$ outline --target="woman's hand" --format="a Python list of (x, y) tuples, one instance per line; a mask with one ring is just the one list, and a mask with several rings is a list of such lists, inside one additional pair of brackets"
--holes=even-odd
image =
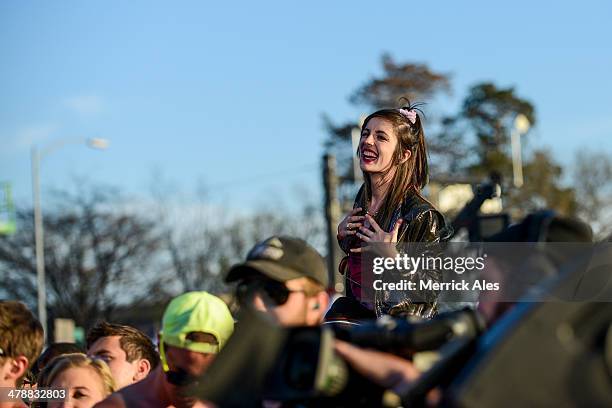
[[(370, 243), (374, 243), (393, 244), (397, 243), (398, 237), (399, 229), (403, 221), (401, 218), (397, 220), (391, 232), (388, 233), (381, 228), (374, 219), (368, 214), (366, 214), (365, 219), (370, 228), (364, 226), (360, 226), (356, 234), (356, 235), (362, 242), (366, 243), (366, 246), (351, 249), (351, 251), (356, 253), (368, 251), (372, 249)], [(389, 254), (380, 254), (393, 257), (397, 253), (393, 245), (393, 251), (391, 251), (391, 245), (378, 245), (383, 250), (388, 249)]]
[(338, 226), (337, 236), (338, 242), (349, 236), (354, 235), (357, 231), (363, 224), (364, 216), (356, 215), (363, 210), (360, 206), (352, 210), (340, 223)]

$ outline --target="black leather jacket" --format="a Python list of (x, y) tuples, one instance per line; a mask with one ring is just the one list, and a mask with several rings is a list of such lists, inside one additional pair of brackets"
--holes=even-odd
[[(398, 249), (401, 253), (403, 243), (414, 242), (428, 243), (429, 251), (440, 251), (439, 243), (448, 241), (452, 234), (452, 227), (446, 223), (442, 214), (423, 198), (415, 193), (410, 193), (399, 208), (394, 213), (388, 225), (380, 226), (388, 232), (400, 217), (404, 220), (398, 234)], [(378, 317), (387, 314), (395, 316), (416, 316), (426, 318), (431, 318), (437, 314), (437, 302), (438, 292), (431, 291), (421, 292), (401, 292), (375, 291), (375, 298), (374, 311)], [(430, 279), (436, 282), (440, 282), (442, 278), (441, 272), (437, 270), (420, 270), (413, 274), (400, 277), (411, 280)], [(339, 245), (347, 254), (351, 243), (350, 238), (339, 241)], [(347, 274), (347, 262), (342, 262), (340, 266), (340, 272)], [(354, 208), (360, 201), (360, 195), (363, 191), (363, 186), (356, 197)], [(346, 281), (347, 296), (351, 297), (350, 286)]]

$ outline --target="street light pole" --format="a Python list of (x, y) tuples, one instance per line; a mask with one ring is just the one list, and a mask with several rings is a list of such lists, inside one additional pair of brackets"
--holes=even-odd
[(530, 123), (526, 116), (522, 114), (518, 114), (515, 119), (513, 124), (513, 128), (511, 132), (512, 158), (513, 168), (513, 180), (515, 187), (520, 188), (523, 184), (522, 160), (521, 135), (526, 134), (530, 127)]
[(47, 333), (46, 295), (45, 274), (43, 235), (43, 227), (40, 200), (40, 187), (39, 176), (40, 154), (36, 146), (33, 146), (31, 152), (32, 182), (33, 197), (34, 203), (35, 251), (36, 256), (37, 286), (38, 318), (42, 326), (44, 339), (46, 339)]
[(84, 142), (90, 147), (101, 150), (107, 148), (109, 143), (106, 139), (94, 138), (88, 139), (84, 138), (68, 139), (61, 139), (50, 145), (41, 152), (36, 146), (32, 146), (31, 155), (32, 189), (33, 194), (34, 216), (35, 247), (37, 280), (37, 289), (38, 317), (43, 329), (43, 334), (45, 341), (47, 337), (46, 289), (44, 251), (44, 237), (42, 211), (40, 201), (40, 180), (39, 171), (41, 159), (52, 151), (68, 143), (80, 143)]

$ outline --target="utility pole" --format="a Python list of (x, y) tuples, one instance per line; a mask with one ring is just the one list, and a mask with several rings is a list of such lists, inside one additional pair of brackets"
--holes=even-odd
[(330, 284), (336, 292), (342, 292), (344, 288), (340, 275), (337, 270), (340, 259), (341, 250), (338, 245), (337, 240), (337, 228), (340, 216), (340, 207), (337, 195), (338, 183), (338, 179), (336, 173), (336, 161), (334, 155), (328, 153), (323, 156), (323, 180), (325, 192), (324, 198), (325, 202), (326, 229), (328, 256), (328, 271)]
[(37, 293), (38, 317), (43, 329), (43, 334), (45, 343), (48, 335), (47, 328), (46, 297), (45, 275), (44, 252), (43, 227), (41, 206), (40, 203), (40, 189), (39, 174), (40, 154), (35, 145), (31, 150), (31, 167), (34, 213), (36, 269), (37, 271)]
[(41, 205), (40, 200), (40, 177), (39, 173), (41, 159), (53, 151), (69, 143), (86, 143), (89, 147), (100, 150), (106, 149), (109, 144), (108, 140), (100, 138), (79, 138), (66, 138), (57, 140), (40, 151), (36, 146), (32, 146), (31, 151), (31, 167), (34, 216), (35, 248), (37, 279), (38, 318), (43, 328), (43, 338), (45, 342), (48, 340), (47, 323), (46, 279), (45, 274), (43, 222)]

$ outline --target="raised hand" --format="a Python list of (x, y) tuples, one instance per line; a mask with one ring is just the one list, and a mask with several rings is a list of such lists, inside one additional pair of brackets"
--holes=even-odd
[(369, 245), (351, 249), (351, 251), (356, 253), (363, 252), (370, 250), (370, 243), (397, 243), (398, 237), (399, 229), (403, 221), (401, 218), (397, 220), (392, 230), (389, 232), (384, 231), (370, 215), (366, 213), (365, 219), (369, 224), (370, 228), (361, 225), (356, 233), (356, 235), (360, 240)]
[(356, 234), (358, 228), (360, 228), (363, 224), (364, 216), (356, 215), (363, 210), (360, 206), (352, 210), (340, 223), (338, 226), (337, 236), (338, 242), (349, 236)]

